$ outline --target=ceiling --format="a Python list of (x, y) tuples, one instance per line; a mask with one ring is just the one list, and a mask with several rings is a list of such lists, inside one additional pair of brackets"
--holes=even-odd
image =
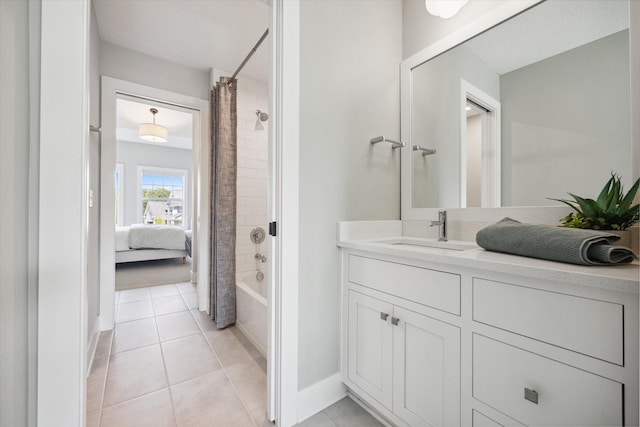
[[(122, 96), (118, 96), (116, 103), (116, 140), (153, 145), (191, 150), (193, 145), (193, 114), (186, 109), (164, 104), (138, 100)], [(159, 110), (156, 116), (156, 124), (164, 126), (168, 129), (169, 136), (167, 143), (154, 143), (141, 140), (138, 135), (138, 127), (140, 123), (152, 123), (153, 116), (149, 110), (153, 107)]]
[(577, 1), (558, 0), (554, 1), (546, 1), (523, 13), (464, 43), (464, 45), (500, 75), (520, 68), (623, 30), (629, 27), (628, 2), (619, 0)]
[[(93, 0), (100, 37), (103, 41), (131, 49), (189, 67), (205, 71), (214, 68), (229, 73), (233, 73), (257, 42), (269, 25), (269, 9), (268, 0)], [(269, 66), (269, 44), (267, 38), (243, 69), (239, 76), (267, 83)]]

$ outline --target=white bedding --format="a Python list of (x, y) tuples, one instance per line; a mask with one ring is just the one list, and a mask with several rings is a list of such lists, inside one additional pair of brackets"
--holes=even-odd
[(176, 226), (160, 225), (132, 225), (129, 230), (129, 239), (128, 246), (132, 249), (162, 249), (185, 250), (185, 229)]
[(129, 243), (129, 226), (116, 226), (115, 235), (115, 252), (122, 251), (126, 251), (130, 250)]

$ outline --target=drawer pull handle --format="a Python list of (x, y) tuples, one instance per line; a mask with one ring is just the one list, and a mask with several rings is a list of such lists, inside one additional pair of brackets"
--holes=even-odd
[(380, 314), (380, 319), (386, 321), (387, 321), (387, 320), (389, 316), (389, 314), (382, 312)]
[(394, 326), (398, 326), (400, 319), (395, 317), (393, 317), (391, 318), (391, 322)]
[(525, 400), (527, 400), (535, 404), (538, 404), (538, 393), (534, 390), (525, 387), (524, 390), (524, 396)]

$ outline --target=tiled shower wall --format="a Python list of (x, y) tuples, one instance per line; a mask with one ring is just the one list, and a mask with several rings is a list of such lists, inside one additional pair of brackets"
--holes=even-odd
[(266, 274), (268, 263), (262, 263), (254, 258), (257, 251), (269, 257), (269, 235), (264, 242), (258, 245), (251, 242), (250, 233), (252, 229), (259, 226), (268, 234), (268, 210), (267, 206), (268, 184), (268, 131), (269, 121), (260, 122), (264, 129), (260, 130), (256, 129), (257, 116), (256, 109), (268, 113), (268, 89), (266, 84), (240, 78), (238, 85), (237, 106), (238, 123), (237, 128), (238, 159), (237, 182), (237, 226), (236, 249), (236, 271), (238, 276), (242, 276), (248, 273), (255, 276), (258, 268)]

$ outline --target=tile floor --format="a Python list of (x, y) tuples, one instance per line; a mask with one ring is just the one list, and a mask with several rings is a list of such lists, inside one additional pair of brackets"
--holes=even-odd
[(217, 330), (206, 314), (196, 310), (196, 289), (190, 282), (121, 291), (116, 293), (116, 323), (114, 331), (103, 333), (100, 339), (87, 385), (87, 427), (126, 427), (131, 426), (178, 427), (218, 426), (259, 427), (273, 425), (266, 421), (266, 360), (235, 327)]
[[(197, 427), (201, 426), (248, 427), (265, 427), (274, 425), (266, 420), (266, 360), (235, 326), (219, 331), (206, 314), (197, 310), (195, 287), (189, 282), (120, 291), (116, 293), (116, 324), (114, 330), (101, 334), (87, 386), (87, 427)], [(299, 424), (300, 427), (370, 427), (382, 425), (348, 397)]]

